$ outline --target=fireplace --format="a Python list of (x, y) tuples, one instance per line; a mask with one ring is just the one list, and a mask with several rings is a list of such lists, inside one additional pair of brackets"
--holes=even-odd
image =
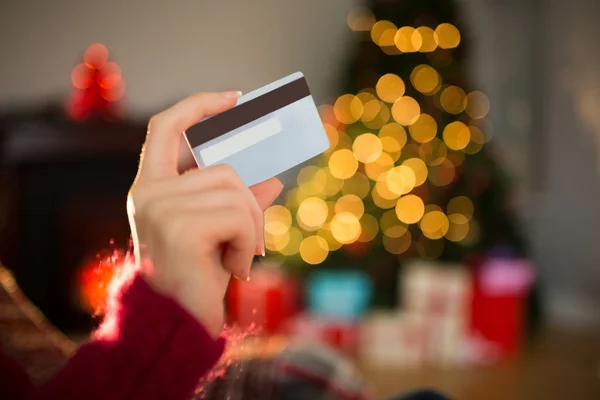
[(93, 318), (79, 305), (77, 277), (81, 267), (99, 252), (110, 247), (110, 240), (119, 248), (126, 248), (129, 240), (129, 228), (125, 209), (126, 195), (136, 172), (139, 151), (145, 135), (145, 126), (141, 124), (74, 123), (45, 115), (20, 115), (4, 116), (0, 123), (0, 260), (13, 271), (18, 282), (25, 293), (57, 327), (67, 332), (89, 330), (94, 324)]

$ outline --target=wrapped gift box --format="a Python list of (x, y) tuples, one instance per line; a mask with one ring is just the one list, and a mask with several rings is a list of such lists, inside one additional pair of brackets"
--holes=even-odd
[(286, 324), (285, 331), (292, 338), (297, 337), (303, 340), (312, 341), (330, 346), (347, 354), (355, 354), (357, 349), (360, 323), (353, 321), (347, 321), (339, 319), (334, 319), (307, 314), (301, 314), (292, 319)]

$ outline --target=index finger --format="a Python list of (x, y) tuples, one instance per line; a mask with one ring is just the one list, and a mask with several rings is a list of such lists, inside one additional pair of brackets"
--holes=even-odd
[(142, 152), (138, 174), (138, 178), (149, 178), (154, 179), (178, 175), (178, 164), (182, 133), (205, 117), (225, 111), (233, 106), (241, 92), (222, 92), (220, 93), (198, 93), (186, 98), (150, 119), (145, 143)]

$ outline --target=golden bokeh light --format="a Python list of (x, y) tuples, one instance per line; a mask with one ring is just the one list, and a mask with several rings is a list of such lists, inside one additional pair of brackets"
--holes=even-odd
[(449, 214), (448, 217), (450, 223), (448, 231), (445, 236), (449, 241), (456, 242), (460, 242), (466, 238), (469, 232), (469, 222), (465, 216), (461, 214)]
[(339, 122), (349, 125), (355, 122), (361, 118), (364, 108), (363, 104), (359, 98), (351, 94), (346, 94), (339, 97), (336, 101), (334, 105), (334, 112), (335, 116)]
[(439, 74), (435, 69), (430, 66), (425, 64), (421, 64), (414, 68), (411, 74), (410, 79), (413, 86), (416, 89), (420, 92), (426, 95), (432, 95), (436, 93), (440, 89), (441, 85), (441, 78)]
[(333, 236), (331, 232), (330, 225), (329, 223), (328, 223), (324, 225), (318, 230), (317, 235), (321, 237), (327, 241), (328, 247), (330, 251), (335, 251), (342, 247), (342, 243), (338, 242)]
[(321, 169), (325, 172), (326, 178), (326, 183), (324, 188), (322, 192), (325, 196), (333, 196), (337, 194), (341, 189), (344, 181), (332, 175), (328, 167)]
[(361, 118), (361, 122), (366, 122), (373, 121), (377, 117), (380, 112), (381, 108), (381, 103), (371, 92), (367, 91), (361, 91), (357, 96), (363, 104), (363, 112)]
[(390, 73), (382, 76), (378, 81), (376, 85), (376, 91), (379, 98), (385, 102), (389, 103), (393, 103), (405, 94), (405, 85), (402, 79), (398, 76)]
[(490, 110), (490, 102), (488, 97), (483, 93), (479, 91), (474, 91), (469, 93), (467, 97), (467, 105), (466, 112), (471, 118), (476, 119), (480, 119), (486, 117)]
[(329, 252), (329, 248), (326, 240), (321, 237), (316, 235), (311, 236), (307, 237), (301, 243), (299, 251), (302, 259), (307, 263), (313, 265), (320, 264), (326, 259)]
[(330, 174), (339, 179), (347, 179), (354, 175), (358, 168), (358, 161), (352, 151), (347, 149), (336, 150), (330, 157), (328, 162)]
[(374, 188), (374, 192), (376, 192), (382, 199), (389, 200), (393, 201), (399, 197), (400, 195), (393, 192), (390, 189), (385, 178), (388, 174), (384, 174), (376, 183)]
[(428, 178), (431, 183), (435, 186), (442, 187), (449, 185), (454, 180), (455, 176), (455, 168), (453, 164), (447, 159), (440, 164), (429, 168), (429, 174)]
[(409, 96), (403, 96), (396, 101), (393, 105), (391, 110), (394, 120), (400, 124), (407, 126), (412, 124), (417, 121), (421, 113), (420, 105), (415, 99)]
[(406, 26), (399, 29), (396, 33), (394, 38), (394, 42), (398, 50), (402, 52), (407, 53), (416, 52), (423, 45), (423, 40), (420, 33), (413, 27)]
[(417, 142), (422, 143), (426, 143), (432, 140), (436, 136), (437, 132), (437, 123), (433, 117), (428, 114), (420, 114), (416, 120), (409, 126), (409, 131), (412, 138)]
[(470, 221), (469, 230), (465, 238), (459, 242), (460, 244), (467, 247), (473, 246), (477, 244), (481, 238), (481, 231), (480, 233), (481, 228), (475, 219)]
[(297, 182), (299, 189), (308, 195), (316, 195), (321, 193), (325, 189), (327, 182), (327, 173), (322, 169), (318, 167), (314, 166), (309, 166), (302, 168), (297, 177)]
[(300, 248), (301, 243), (303, 239), (303, 236), (300, 230), (295, 227), (291, 227), (288, 232), (289, 239), (287, 245), (282, 248), (279, 252), (286, 256), (292, 256), (298, 253)]
[(396, 149), (394, 145), (388, 150), (385, 145), (384, 138), (393, 138), (398, 144), (401, 150), (407, 143), (407, 134), (403, 126), (397, 123), (392, 122), (383, 126), (380, 130), (378, 135), (382, 142), (383, 146), (383, 150), (389, 153), (395, 151)]
[(416, 248), (417, 252), (421, 258), (428, 260), (432, 260), (436, 259), (442, 255), (444, 248), (444, 240), (433, 240), (429, 239), (424, 236), (420, 236), (416, 243)]
[(281, 205), (273, 205), (265, 210), (264, 215), (264, 226), (265, 232), (275, 236), (282, 235), (289, 230), (292, 222), (292, 217), (290, 211), (285, 207)]
[(364, 165), (365, 173), (371, 180), (376, 181), (380, 178), (381, 175), (388, 172), (394, 165), (394, 161), (390, 155), (386, 153), (381, 153), (379, 157), (373, 162)]
[(358, 32), (371, 30), (376, 21), (375, 17), (369, 8), (363, 7), (356, 7), (350, 11), (347, 17), (347, 22), (350, 29)]
[(395, 45), (395, 37), (397, 29), (393, 28), (389, 28), (384, 31), (379, 38), (379, 45), (386, 54), (392, 55), (400, 53)]
[(446, 209), (447, 214), (451, 215), (455, 214), (464, 216), (468, 222), (473, 217), (474, 211), (474, 205), (472, 201), (468, 197), (464, 196), (459, 196), (451, 199), (448, 203)]
[(371, 186), (370, 182), (367, 176), (359, 172), (358, 172), (347, 180), (343, 181), (343, 185), (341, 188), (341, 193), (344, 195), (348, 195), (352, 194), (359, 197), (360, 199), (364, 199), (368, 194), (370, 192)]
[(369, 214), (364, 214), (360, 220), (361, 228), (361, 234), (357, 240), (364, 243), (373, 241), (377, 235), (379, 231), (379, 226), (377, 220), (373, 215)]
[(439, 165), (445, 161), (447, 157), (447, 148), (443, 141), (436, 137), (428, 143), (424, 143), (419, 146), (419, 156), (426, 164), (430, 166), (434, 166)]
[[(297, 198), (298, 188), (294, 188), (289, 190), (288, 190), (285, 195), (285, 206), (288, 210), (291, 209), (295, 209), (299, 204), (297, 200)], [(266, 218), (265, 220), (265, 225), (266, 223)]]
[(336, 201), (334, 210), (337, 215), (344, 212), (348, 212), (354, 215), (359, 219), (363, 216), (364, 212), (364, 205), (361, 199), (357, 196), (353, 194), (349, 194), (341, 197)]
[(397, 216), (394, 210), (390, 210), (383, 213), (380, 222), (381, 231), (382, 231), (384, 235), (391, 237), (399, 237), (403, 235), (407, 232), (408, 228), (406, 224), (398, 220)]
[(402, 152), (402, 148), (396, 139), (390, 136), (386, 136), (381, 138), (382, 148), (385, 152), (391, 156), (395, 163), (400, 157)]
[(365, 163), (369, 163), (373, 162), (378, 159), (381, 154), (383, 150), (381, 140), (375, 135), (371, 133), (366, 133), (358, 136), (354, 141), (352, 149), (358, 161)]
[[(371, 32), (371, 38), (376, 45), (382, 46), (381, 39), (385, 32), (391, 30), (396, 31), (397, 29), (396, 25), (389, 21), (385, 20), (377, 21), (372, 27)], [(382, 39), (386, 39), (385, 35)]]
[(461, 166), (465, 158), (465, 154), (463, 152), (455, 151), (449, 151), (447, 155), (448, 160), (456, 167)]
[(423, 160), (419, 158), (409, 158), (402, 163), (402, 165), (411, 168), (415, 176), (415, 187), (420, 186), (425, 183), (428, 175), (428, 170), (427, 166)]
[(389, 107), (383, 102), (379, 100), (379, 112), (375, 118), (369, 121), (362, 121), (367, 128), (375, 130), (379, 129), (383, 126), (389, 121), (391, 117), (391, 113)]
[(433, 240), (440, 239), (444, 237), (448, 231), (449, 227), (449, 221), (447, 217), (443, 212), (439, 211), (432, 211), (424, 214), (424, 215), (419, 224), (421, 230), (426, 237)]
[(443, 109), (447, 112), (451, 114), (457, 115), (464, 111), (467, 103), (466, 94), (463, 89), (457, 86), (447, 86), (442, 92), (440, 96), (440, 103)]
[(478, 153), (482, 148), (485, 142), (485, 137), (482, 131), (477, 127), (473, 126), (469, 126), (470, 136), (470, 142), (463, 150), (464, 153), (471, 155)]
[(416, 184), (416, 177), (414, 172), (409, 166), (401, 165), (394, 168), (387, 172), (385, 176), (385, 180), (387, 184), (387, 188), (393, 193), (398, 196), (408, 193), (413, 190)]
[(399, 237), (395, 237), (383, 236), (382, 241), (384, 247), (389, 253), (399, 255), (404, 253), (409, 249), (411, 245), (412, 239), (410, 232), (406, 232), (406, 234)]
[(434, 37), (439, 47), (443, 49), (447, 49), (456, 48), (460, 43), (461, 38), (459, 30), (453, 25), (448, 23), (442, 23), (436, 28), (434, 33)]
[[(388, 209), (392, 208), (396, 206), (396, 199), (387, 199), (381, 196), (379, 192), (380, 188), (376, 185), (374, 189), (371, 192), (371, 196), (374, 204), (378, 207), (382, 209)], [(384, 183), (377, 182), (381, 185)], [(392, 193), (390, 192), (388, 191), (388, 193)]]
[(469, 143), (471, 139), (471, 135), (470, 130), (462, 121), (456, 121), (451, 123), (446, 126), (443, 132), (443, 139), (447, 147), (453, 150), (461, 150), (465, 148)]
[(323, 199), (316, 197), (310, 197), (303, 200), (297, 210), (297, 218), (298, 222), (303, 229), (311, 231), (320, 228), (325, 222), (329, 212), (327, 204)]
[(323, 123), (323, 126), (326, 133), (328, 137), (330, 144), (329, 150), (331, 150), (335, 149), (339, 142), (339, 134), (335, 126), (332, 125), (328, 123)]
[(353, 214), (349, 212), (342, 212), (334, 216), (330, 223), (331, 232), (334, 238), (339, 242), (343, 244), (349, 244), (355, 242), (359, 237), (361, 233), (361, 225), (359, 219)]
[(289, 244), (291, 236), (288, 230), (280, 235), (273, 235), (266, 232), (264, 237), (265, 241), (265, 246), (267, 250), (274, 251), (280, 251), (286, 247)]
[(397, 202), (395, 208), (396, 214), (399, 220), (404, 223), (409, 224), (414, 224), (418, 222), (423, 216), (425, 209), (422, 199), (417, 196), (413, 194), (409, 194), (400, 198)]
[(421, 46), (417, 50), (423, 53), (431, 52), (435, 51), (438, 46), (433, 29), (425, 26), (421, 26), (416, 29), (421, 38)]

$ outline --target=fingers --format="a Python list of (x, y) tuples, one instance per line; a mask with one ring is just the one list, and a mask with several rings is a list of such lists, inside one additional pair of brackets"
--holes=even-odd
[(279, 179), (275, 178), (272, 178), (268, 180), (257, 184), (250, 187), (251, 192), (253, 193), (259, 205), (262, 210), (266, 210), (277, 198), (283, 189), (283, 185)]
[(239, 92), (224, 92), (222, 93), (201, 93), (195, 94), (181, 101), (170, 108), (158, 114), (151, 119), (148, 126), (148, 133), (142, 154), (138, 179), (154, 179), (177, 175), (182, 132), (199, 122), (202, 118), (222, 112), (232, 107), (239, 96)]

